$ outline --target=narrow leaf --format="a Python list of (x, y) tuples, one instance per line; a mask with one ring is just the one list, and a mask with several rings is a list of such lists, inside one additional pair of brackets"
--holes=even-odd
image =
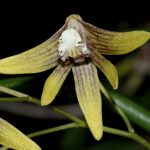
[(109, 93), (117, 104), (123, 111), (129, 119), (132, 122), (143, 129), (150, 133), (150, 112), (138, 104), (127, 98), (115, 92), (109, 91), (108, 91)]

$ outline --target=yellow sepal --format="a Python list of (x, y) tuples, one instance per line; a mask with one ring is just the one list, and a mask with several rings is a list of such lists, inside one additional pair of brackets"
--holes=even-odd
[(13, 149), (18, 150), (41, 150), (41, 148), (34, 142), (21, 132), (16, 128), (10, 124), (6, 121), (1, 118), (0, 119), (0, 144)]
[(88, 45), (91, 50), (94, 49), (101, 53), (101, 54), (112, 55), (119, 55), (128, 53), (134, 50), (142, 45), (149, 40), (150, 36), (150, 33), (145, 31), (139, 31), (121, 32), (115, 32), (106, 30), (96, 27), (95, 26), (80, 20), (79, 18), (78, 20), (85, 28), (87, 40)]
[(52, 68), (59, 64), (60, 61), (57, 49), (58, 49), (58, 40), (63, 30), (65, 29), (66, 25), (65, 25), (59, 29), (54, 35), (47, 40), (41, 44), (35, 47), (17, 55), (11, 56), (0, 60), (0, 73), (7, 74), (21, 74), (32, 73), (36, 73), (44, 71)]
[(116, 69), (114, 65), (100, 54), (99, 52), (95, 50), (94, 52), (93, 50), (93, 55), (95, 56), (91, 59), (94, 64), (103, 72), (109, 81), (113, 88), (113, 89), (117, 89), (118, 87), (118, 74)]
[(96, 140), (100, 140), (102, 136), (103, 132), (102, 116), (101, 99), (99, 87), (99, 81), (96, 68), (92, 62), (88, 61), (86, 63), (78, 64), (72, 68), (74, 76), (75, 84), (76, 91), (78, 100), (81, 108), (86, 119), (88, 125), (92, 133)]
[(71, 69), (72, 65), (73, 64), (64, 65), (62, 61), (53, 72), (47, 79), (45, 83), (41, 99), (41, 104), (42, 106), (50, 104), (54, 99), (55, 98), (63, 83)]

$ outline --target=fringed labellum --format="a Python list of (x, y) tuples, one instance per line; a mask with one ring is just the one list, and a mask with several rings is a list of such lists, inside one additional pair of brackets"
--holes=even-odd
[(90, 52), (86, 45), (86, 43), (82, 43), (81, 44), (82, 40), (78, 32), (74, 29), (68, 29), (64, 31), (59, 39), (59, 49), (58, 47), (59, 55), (61, 60), (68, 64), (68, 62), (71, 56), (74, 59), (75, 63), (82, 63), (84, 61), (85, 57), (89, 57), (90, 56)]

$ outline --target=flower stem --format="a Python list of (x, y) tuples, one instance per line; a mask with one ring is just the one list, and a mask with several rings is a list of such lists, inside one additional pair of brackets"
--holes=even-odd
[(3, 146), (2, 146), (0, 149), (1, 150), (6, 150), (10, 148)]
[[(130, 133), (120, 130), (104, 126), (103, 127), (103, 131), (105, 132), (114, 134), (122, 136), (133, 139), (134, 140), (140, 143), (144, 146), (148, 148), (149, 150), (150, 148), (150, 143), (149, 143), (141, 137), (135, 133)], [(67, 129), (75, 127), (79, 127), (80, 126), (76, 123), (71, 123), (64, 125), (48, 129), (32, 133), (27, 135), (30, 139), (31, 138), (45, 134), (46, 134), (54, 132), (61, 130)]]
[[(31, 138), (42, 135), (54, 132), (62, 130), (71, 128), (75, 127), (79, 127), (80, 126), (76, 123), (68, 123), (70, 124), (63, 125), (56, 127), (48, 129), (47, 129), (40, 131), (35, 132), (27, 135), (30, 139)], [(0, 149), (1, 150), (6, 150), (10, 148), (3, 146), (2, 146)]]
[(111, 97), (100, 81), (99, 82), (99, 86), (102, 92), (105, 96), (115, 108), (123, 119), (127, 127), (129, 132), (132, 133), (134, 133), (134, 130), (131, 125), (128, 119), (121, 109), (119, 108), (115, 102)]
[(103, 126), (104, 132), (110, 133), (122, 136), (129, 138), (130, 138), (136, 141), (150, 150), (150, 143), (149, 143), (144, 139), (137, 134), (135, 133), (128, 133), (128, 132), (116, 129)]
[(11, 89), (1, 86), (0, 87), (0, 91), (14, 96), (19, 97), (26, 97), (29, 96), (25, 94)]
[(47, 129), (40, 131), (35, 132), (27, 135), (30, 139), (31, 138), (41, 135), (50, 133), (62, 130), (71, 128), (75, 127), (79, 127), (80, 126), (76, 123), (68, 123), (70, 124), (63, 125), (56, 127), (48, 129)]
[[(130, 133), (120, 130), (104, 126), (103, 127), (104, 132), (105, 132), (118, 135), (133, 139), (134, 140), (138, 142), (150, 150), (150, 143), (149, 143), (141, 137), (135, 133)], [(40, 131), (39, 131), (26, 135), (30, 138), (36, 137), (42, 135), (47, 134), (58, 131), (71, 128), (75, 127), (79, 127), (80, 126), (76, 123), (68, 123), (70, 124), (63, 125), (56, 127), (48, 129), (47, 129)], [(7, 150), (8, 148), (4, 146), (0, 148), (0, 150)]]
[[(64, 125), (48, 129), (44, 130), (29, 134), (28, 136), (31, 138), (37, 136), (50, 133), (53, 132), (70, 128), (75, 127), (88, 127), (87, 123), (84, 121), (62, 110), (54, 106), (50, 105), (49, 105), (45, 107), (47, 107), (65, 116), (75, 122), (76, 123), (71, 123)], [(19, 97), (17, 98), (0, 98), (0, 102), (18, 102), (25, 101), (34, 103), (38, 105), (41, 105), (40, 100), (37, 99), (29, 96), (25, 94), (19, 92), (6, 88), (0, 86), (0, 91), (13, 95)], [(149, 143), (141, 137), (135, 133), (130, 133), (120, 130), (107, 127), (103, 126), (103, 131), (109, 133), (118, 135), (133, 139), (134, 140), (140, 143), (144, 146), (150, 150), (150, 143)], [(103, 86), (101, 84), (101, 89), (105, 96), (109, 98), (109, 101), (111, 101), (111, 103), (115, 104), (115, 103), (109, 95)], [(9, 149), (4, 146), (0, 148), (0, 150), (6, 150)], [(115, 107), (115, 108), (119, 108), (116, 104)], [(127, 117), (124, 114), (125, 118)], [(129, 127), (130, 123), (129, 122), (129, 125), (127, 124)]]
[(148, 142), (137, 134), (136, 133), (132, 133), (132, 136), (128, 137), (129, 138), (130, 138), (136, 141), (150, 150), (150, 143)]
[[(0, 98), (1, 103), (3, 100), (3, 102), (6, 101), (4, 102), (9, 101), (9, 102), (12, 101), (26, 101), (34, 103), (41, 106), (40, 100), (37, 99), (29, 96), (25, 94), (11, 89), (1, 86), (0, 87), (0, 91), (1, 91), (8, 94), (18, 97), (19, 97), (21, 98), (16, 100), (16, 98), (12, 99), (14, 98), (8, 99), (10, 98)], [(63, 115), (77, 123), (82, 127), (86, 127), (88, 125), (84, 122), (86, 121), (83, 121), (74, 116), (71, 115), (60, 109), (56, 107), (51, 105), (49, 105), (45, 106)]]
[[(79, 126), (83, 127), (87, 127), (87, 126), (86, 122), (68, 113), (57, 107), (50, 105), (46, 105), (48, 106), (44, 106), (52, 110), (54, 110), (54, 111), (59, 113), (73, 121), (79, 124)], [(37, 98), (29, 97), (30, 96), (26, 97), (12, 98), (0, 98), (0, 102), (18, 102), (25, 101), (33, 103), (41, 106), (40, 100), (36, 99)]]

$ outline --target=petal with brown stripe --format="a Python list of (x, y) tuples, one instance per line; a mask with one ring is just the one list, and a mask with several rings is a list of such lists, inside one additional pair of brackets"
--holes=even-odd
[(60, 61), (57, 49), (58, 49), (58, 41), (59, 37), (65, 28), (66, 26), (65, 24), (60, 30), (56, 32), (53, 36), (43, 43), (31, 49), (20, 54), (16, 55), (0, 60), (0, 73), (9, 74), (17, 74), (34, 73), (41, 72), (49, 69), (56, 66)]
[(69, 64), (65, 65), (62, 61), (58, 66), (53, 72), (47, 79), (45, 83), (41, 99), (41, 105), (47, 105), (51, 103), (53, 101), (61, 87), (63, 83), (66, 78), (72, 67), (72, 64)]
[(75, 86), (78, 100), (81, 108), (85, 117), (89, 127), (92, 133), (96, 140), (100, 140), (100, 137), (101, 139), (103, 133), (102, 116), (101, 99), (99, 87), (99, 81), (96, 68), (92, 62), (88, 60), (86, 60), (86, 62), (78, 64), (74, 64), (76, 65), (72, 67), (75, 82)]
[(95, 56), (92, 58), (91, 57), (92, 62), (103, 72), (109, 81), (113, 88), (113, 89), (117, 89), (118, 87), (118, 74), (116, 69), (114, 65), (100, 54), (100, 53), (95, 50), (95, 52), (94, 50), (92, 54)]
[(134, 50), (142, 45), (149, 40), (150, 36), (150, 33), (145, 31), (140, 31), (122, 32), (115, 32), (102, 29), (94, 26), (90, 24), (83, 21), (77, 20), (84, 26), (86, 31), (87, 41), (88, 45), (91, 50), (94, 49), (101, 53), (101, 54), (112, 55), (119, 55), (128, 53)]

